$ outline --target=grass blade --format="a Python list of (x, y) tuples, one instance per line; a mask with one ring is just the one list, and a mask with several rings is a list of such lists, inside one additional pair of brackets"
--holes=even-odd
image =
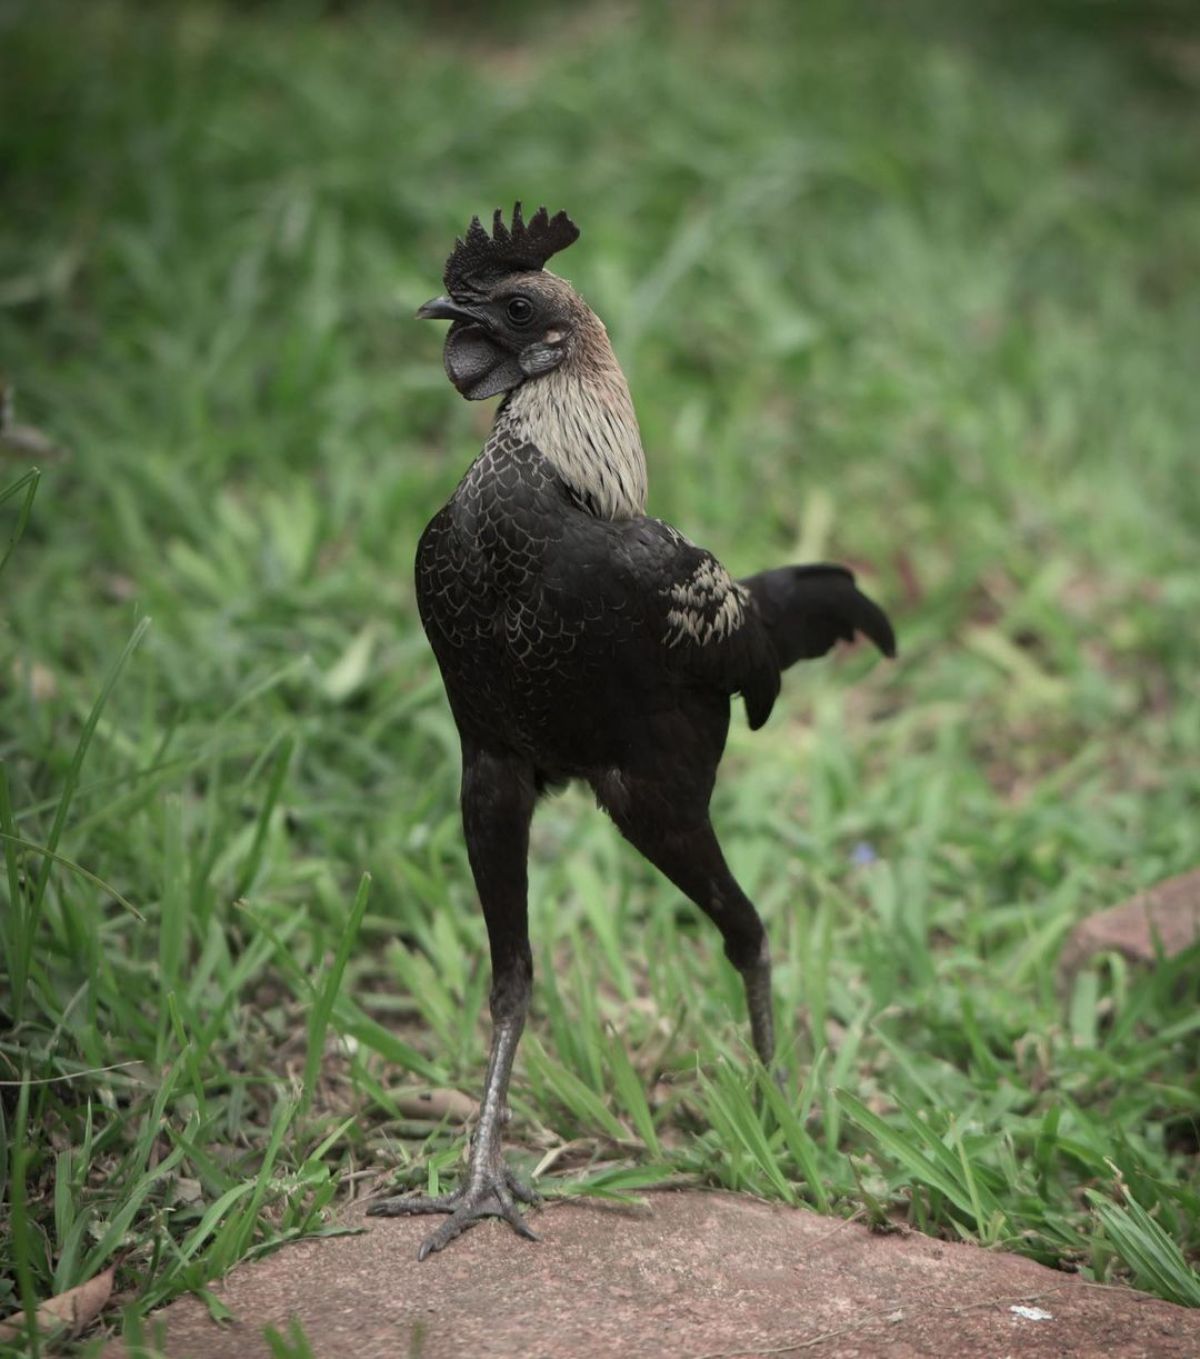
[(907, 1136), (867, 1109), (861, 1101), (839, 1088), (835, 1093), (837, 1101), (855, 1123), (872, 1137), (882, 1150), (906, 1169), (912, 1178), (942, 1194), (981, 1229), (983, 1225), (976, 1216), (975, 1205), (969, 1192), (938, 1158), (923, 1150), (920, 1139)]
[(31, 1152), (28, 1138), (29, 1128), (28, 1122), (30, 1089), (27, 1071), (23, 1076), (18, 1095), (15, 1124), (11, 1131), (9, 1182), (9, 1197), (13, 1254), (20, 1301), (25, 1315), (30, 1351), (34, 1359), (41, 1353), (37, 1314), (38, 1308), (33, 1265), (35, 1245), (28, 1214), (27, 1197), (27, 1169)]
[(18, 513), (17, 523), (0, 560), (0, 575), (5, 567), (26, 529), (32, 510), (33, 503), (40, 480), (41, 474), (40, 469), (34, 468), (0, 492), (0, 505), (24, 489), (25, 494)]
[(1200, 1275), (1189, 1266), (1178, 1246), (1136, 1200), (1129, 1196), (1125, 1205), (1116, 1204), (1089, 1190), (1088, 1195), (1112, 1245), (1133, 1274), (1139, 1286), (1181, 1306), (1200, 1309)]
[(19, 1023), (23, 1012), (30, 961), (39, 926), (51, 869), (91, 741), (103, 710), (127, 660), (137, 648), (150, 625), (150, 618), (143, 618), (138, 624), (105, 678), (99, 695), (93, 705), (75, 748), (48, 838), (43, 850), (42, 868), (37, 877), (23, 932), (18, 940), (14, 971), (13, 992), (14, 1019)]
[(301, 1110), (306, 1111), (310, 1107), (323, 1056), (325, 1037), (349, 957), (357, 938), (370, 893), (371, 876), (363, 872), (353, 904), (340, 938), (334, 959), (320, 987), (309, 1018), (307, 1051), (304, 1071)]
[(289, 768), (295, 745), (295, 738), (289, 734), (281, 743), (275, 759), (265, 797), (257, 819), (253, 838), (237, 880), (234, 892), (236, 898), (244, 897), (257, 877), (263, 858), (272, 815), (278, 802)]

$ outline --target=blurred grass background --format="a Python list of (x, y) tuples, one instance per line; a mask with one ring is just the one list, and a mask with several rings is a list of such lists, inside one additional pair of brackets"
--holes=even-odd
[(487, 954), (457, 823), (457, 740), (412, 601), (415, 538), (477, 450), (491, 413), (458, 400), (440, 371), (440, 334), (409, 321), (471, 215), (520, 199), (569, 209), (585, 235), (559, 265), (606, 320), (635, 394), (651, 465), (651, 508), (743, 572), (794, 558), (849, 560), (898, 621), (902, 659), (889, 667), (858, 651), (793, 673), (765, 740), (736, 721), (715, 810), (733, 866), (767, 917), (776, 955), (787, 1097), (762, 1089), (746, 1060), (740, 988), (711, 930), (572, 792), (538, 813), (531, 884), (538, 992), (514, 1087), (513, 1157), (552, 1190), (614, 1193), (671, 1176), (918, 1225), (1200, 1303), (1197, 952), (1143, 975), (1103, 956), (1063, 983), (1056, 952), (1076, 920), (1200, 859), (1200, 461), (1199, 27), (1185, 6), (755, 3), (736, 6), (256, 6), (0, 3), (0, 366), (18, 401), (0, 461), (0, 577), (0, 778), (4, 1232), (0, 1233), (0, 1312), (30, 1306), (111, 1266), (129, 1318), (278, 1241), (321, 1229), (336, 1199), (398, 1167), (416, 1184), (455, 1173), (464, 1146), (455, 1123), (424, 1118), (417, 1087), (477, 1090), (486, 1044)]

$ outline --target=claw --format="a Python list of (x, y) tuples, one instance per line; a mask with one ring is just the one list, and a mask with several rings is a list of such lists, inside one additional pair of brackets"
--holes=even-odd
[(487, 1217), (501, 1217), (518, 1235), (535, 1242), (540, 1238), (528, 1225), (513, 1200), (532, 1205), (541, 1202), (541, 1197), (504, 1167), (478, 1180), (471, 1181), (452, 1193), (436, 1196), (413, 1194), (395, 1196), (375, 1201), (367, 1209), (367, 1216), (393, 1216), (449, 1213), (447, 1220), (421, 1242), (417, 1259), (422, 1262), (432, 1253), (440, 1250), (475, 1223)]
[(540, 1236), (530, 1227), (518, 1210), (513, 1209), (511, 1213), (506, 1215), (506, 1219), (515, 1231), (525, 1239), (534, 1242), (540, 1241)]
[(442, 1225), (422, 1241), (418, 1251), (418, 1261), (423, 1261), (432, 1253), (442, 1249), (471, 1226), (486, 1217), (501, 1217), (522, 1237), (534, 1241), (539, 1240), (505, 1192), (496, 1192), (499, 1186), (494, 1186), (477, 1196), (464, 1192), (463, 1200)]

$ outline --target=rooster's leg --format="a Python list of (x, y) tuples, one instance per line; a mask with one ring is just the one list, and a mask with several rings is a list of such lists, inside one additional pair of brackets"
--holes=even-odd
[(422, 1261), (485, 1216), (503, 1217), (522, 1237), (537, 1240), (516, 1205), (536, 1203), (538, 1195), (511, 1175), (502, 1157), (501, 1128), (507, 1117), (507, 1095), (513, 1062), (528, 1010), (532, 978), (532, 960), (527, 927), (527, 858), (529, 825), (536, 796), (532, 769), (516, 759), (464, 749), (462, 808), (466, 842), (489, 933), (493, 973), (490, 1001), (493, 1030), (487, 1074), (465, 1182), (454, 1193), (438, 1196), (404, 1195), (377, 1201), (368, 1209), (369, 1215), (388, 1216), (445, 1212), (451, 1216), (421, 1243), (418, 1256)]
[(730, 872), (706, 811), (689, 823), (662, 815), (666, 807), (686, 805), (681, 798), (630, 780), (620, 783), (620, 796), (613, 797), (609, 786), (597, 782), (595, 790), (624, 836), (652, 863), (713, 920), (721, 932), (727, 957), (740, 972), (745, 990), (753, 1046), (762, 1063), (770, 1070), (774, 1052), (774, 1033), (770, 957), (766, 933), (758, 912)]

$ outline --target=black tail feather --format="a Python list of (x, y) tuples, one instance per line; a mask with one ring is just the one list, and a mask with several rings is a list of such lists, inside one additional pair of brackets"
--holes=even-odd
[(858, 631), (870, 639), (886, 657), (896, 656), (896, 642), (892, 626), (884, 611), (856, 587), (853, 574), (844, 567), (827, 564), (779, 567), (740, 581), (750, 592), (766, 624), (782, 668), (826, 654), (839, 641), (852, 641)]

